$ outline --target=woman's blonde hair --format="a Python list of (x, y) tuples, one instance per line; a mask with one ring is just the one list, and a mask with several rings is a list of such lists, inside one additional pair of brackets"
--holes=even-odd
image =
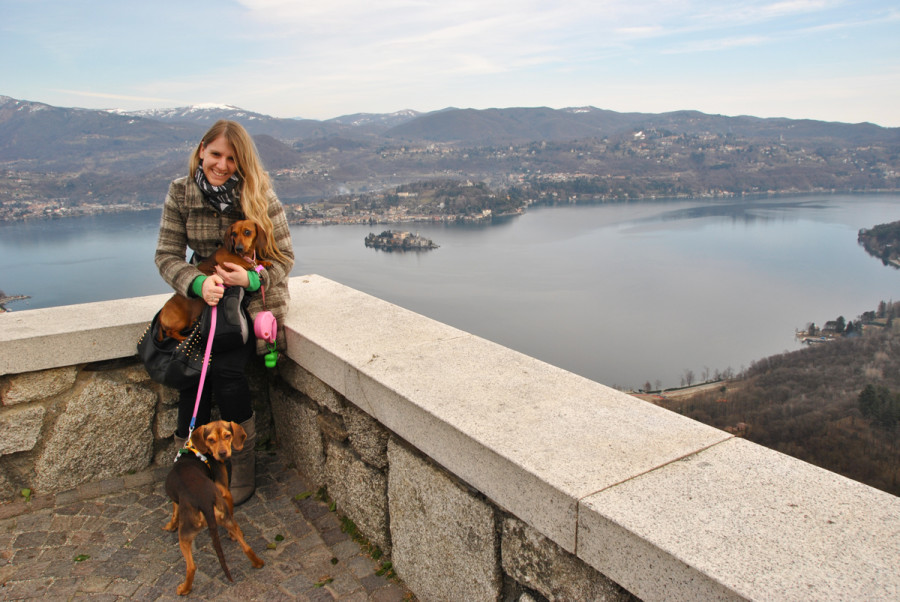
[(244, 127), (236, 122), (228, 120), (218, 120), (207, 132), (191, 155), (189, 163), (191, 178), (200, 164), (200, 151), (221, 136), (234, 148), (237, 171), (242, 179), (240, 194), (241, 207), (246, 218), (256, 222), (267, 233), (265, 257), (285, 259), (274, 240), (274, 228), (268, 213), (268, 194), (271, 189), (270, 179), (261, 162), (253, 140)]

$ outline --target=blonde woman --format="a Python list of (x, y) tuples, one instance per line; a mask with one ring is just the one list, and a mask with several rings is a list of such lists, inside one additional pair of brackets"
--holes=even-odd
[[(190, 174), (172, 181), (164, 204), (155, 259), (162, 278), (175, 290), (189, 297), (199, 297), (212, 307), (218, 304), (226, 287), (242, 287), (248, 302), (246, 306), (252, 319), (264, 308), (273, 311), (279, 326), (277, 345), (284, 349), (283, 321), (289, 302), (287, 282), (294, 260), (290, 231), (283, 209), (264, 170), (251, 137), (241, 125), (232, 121), (220, 120), (210, 128), (191, 155), (189, 163)], [(239, 423), (248, 435), (243, 450), (233, 453), (231, 488), (235, 503), (242, 503), (255, 492), (255, 418), (245, 368), (254, 351), (261, 355), (267, 351), (265, 341), (255, 339), (251, 327), (247, 344), (226, 351), (214, 350), (215, 361), (211, 361), (195, 426), (209, 422), (212, 401), (218, 405), (222, 419)], [(195, 267), (196, 263), (213, 254), (222, 243), (225, 233), (232, 223), (242, 219), (254, 220), (266, 234), (267, 246), (263, 254), (273, 265), (260, 271), (246, 270), (230, 262), (216, 267), (216, 273), (206, 277)], [(179, 391), (178, 421), (175, 437), (180, 446), (184, 444), (195, 405), (197, 386)], [(194, 253), (189, 261), (185, 260), (188, 248)]]

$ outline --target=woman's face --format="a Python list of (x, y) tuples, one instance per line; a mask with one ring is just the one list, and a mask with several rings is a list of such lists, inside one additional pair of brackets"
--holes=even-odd
[(202, 161), (202, 169), (209, 183), (215, 186), (222, 186), (237, 170), (237, 163), (234, 148), (223, 135), (206, 145), (201, 145), (199, 156)]

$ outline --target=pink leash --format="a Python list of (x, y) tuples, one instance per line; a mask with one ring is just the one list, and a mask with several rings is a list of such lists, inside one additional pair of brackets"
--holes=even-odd
[(217, 311), (217, 306), (211, 306), (211, 324), (206, 346), (205, 354), (200, 376), (196, 400), (192, 418), (189, 426), (188, 439), (189, 440), (194, 429), (200, 403), (208, 366), (211, 354), (212, 345), (216, 329)]
[[(187, 437), (189, 442), (195, 425), (210, 358), (212, 345), (216, 329), (217, 311), (217, 306), (211, 306), (211, 318), (210, 331), (207, 340), (206, 348), (198, 386), (197, 395)], [(270, 335), (274, 344), (274, 330), (275, 321), (273, 316), (270, 325), (271, 329), (271, 335), (267, 332), (260, 338), (266, 338)], [(267, 356), (267, 365), (269, 365), (269, 355), (274, 355), (274, 348)], [(262, 288), (263, 302), (265, 307), (265, 297), (264, 288)], [(261, 270), (263, 266), (257, 266), (257, 273)], [(274, 356), (271, 361), (272, 365), (273, 367), (275, 362)], [(256, 335), (261, 335), (258, 331)], [(263, 312), (270, 314), (270, 312)]]

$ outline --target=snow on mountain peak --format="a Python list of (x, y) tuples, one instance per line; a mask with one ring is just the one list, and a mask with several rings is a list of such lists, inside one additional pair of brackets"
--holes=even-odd
[(215, 103), (200, 103), (189, 106), (186, 110), (193, 112), (214, 110), (233, 111), (242, 111), (239, 108), (231, 105)]

